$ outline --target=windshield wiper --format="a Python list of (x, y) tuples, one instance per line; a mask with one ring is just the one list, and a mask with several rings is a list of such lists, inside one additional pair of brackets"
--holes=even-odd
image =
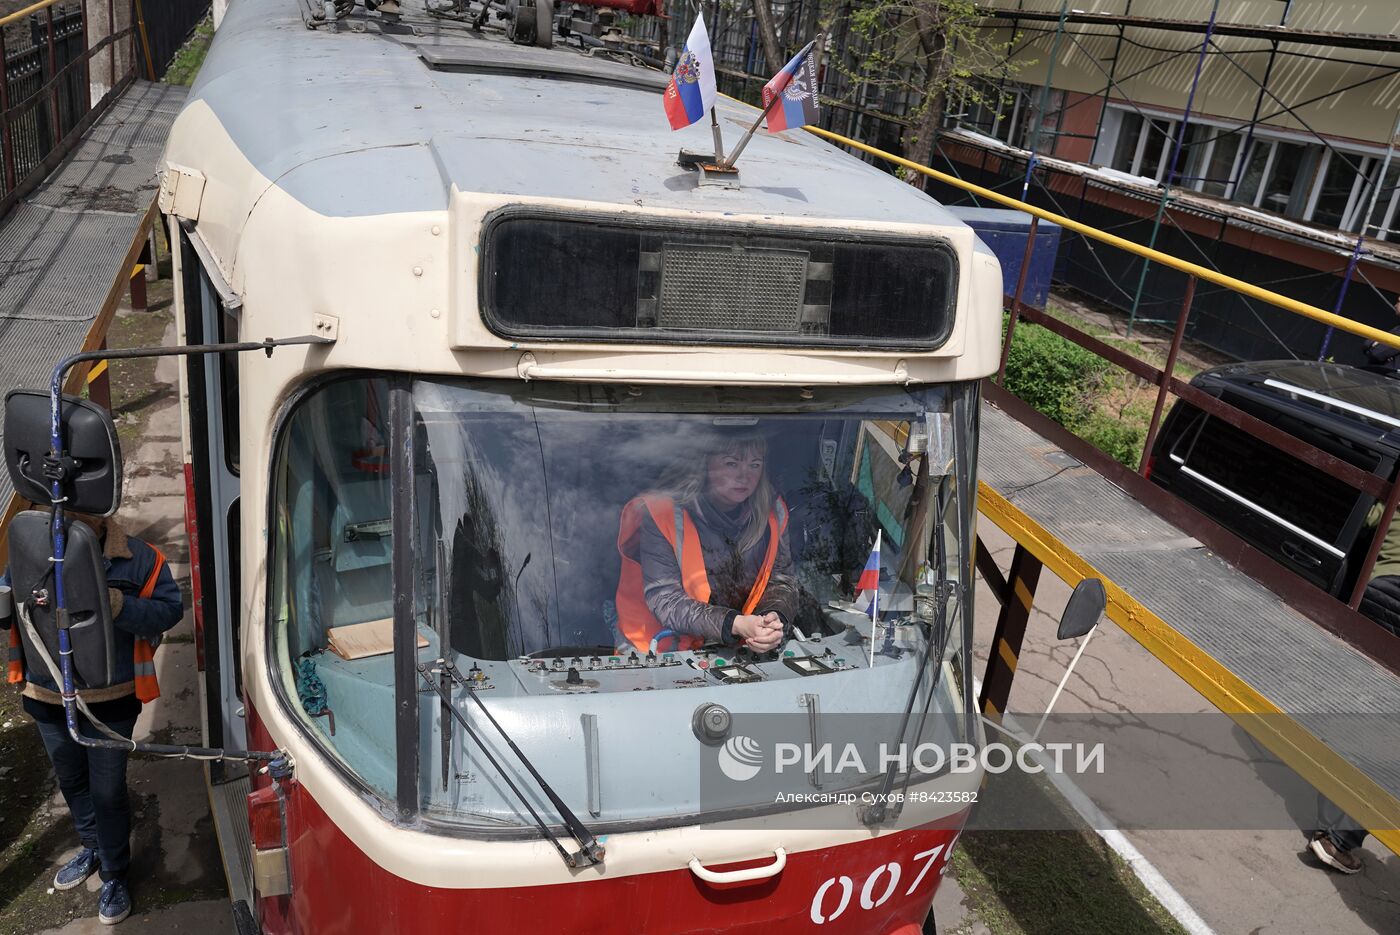
[(580, 849), (577, 853), (571, 853), (563, 847), (527, 798), (452, 702), (451, 694), (435, 681), (428, 666), (420, 662), (417, 668), (420, 675), (429, 688), (438, 695), (469, 739), (474, 742), (530, 814), (542, 833), (554, 846), (568, 867), (575, 867), (603, 863), (605, 849), (552, 788), (511, 738), (453, 664), (448, 660), (439, 660), (443, 670), (457, 687), (464, 689), (465, 693), (490, 722), (553, 805), (567, 830)]
[[(961, 585), (953, 586), (947, 576), (947, 548), (945, 534), (945, 517), (952, 500), (947, 494), (948, 477), (943, 477), (938, 488), (933, 542), (937, 577), (935, 597), (936, 619), (925, 635), (926, 645), (895, 738), (897, 744), (903, 742), (929, 662), (936, 655), (938, 662), (933, 674), (915, 735), (916, 741), (922, 734), (926, 717), (941, 679), (943, 658), (952, 630), (948, 614), (951, 597), (958, 596), (958, 607), (961, 612)], [(897, 817), (903, 805), (896, 805), (892, 815), (889, 805), (898, 767), (897, 762), (891, 762), (883, 775), (879, 792), (874, 802), (861, 807), (861, 819), (868, 827), (879, 824), (889, 817)], [(912, 771), (906, 776), (904, 787), (906, 791), (912, 775)]]

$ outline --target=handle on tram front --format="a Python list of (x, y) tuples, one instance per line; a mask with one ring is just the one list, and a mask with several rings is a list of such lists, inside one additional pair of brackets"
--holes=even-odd
[(696, 876), (709, 883), (720, 884), (749, 882), (772, 878), (784, 869), (786, 862), (786, 850), (779, 846), (775, 851), (775, 859), (768, 865), (732, 871), (716, 871), (706, 868), (697, 857), (693, 856), (689, 862), (689, 867)]

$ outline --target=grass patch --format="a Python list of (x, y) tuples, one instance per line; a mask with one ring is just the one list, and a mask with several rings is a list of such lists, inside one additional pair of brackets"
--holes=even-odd
[(211, 15), (207, 15), (197, 26), (192, 36), (177, 53), (167, 70), (163, 79), (165, 83), (188, 87), (192, 84), (203, 63), (214, 34), (214, 29)]
[(973, 822), (983, 827), (1047, 827), (1059, 830), (1032, 831), (970, 830), (963, 834), (952, 858), (953, 871), (975, 919), (996, 935), (1058, 935), (1071, 931), (1079, 935), (1184, 935), (1185, 931), (1151, 895), (1129, 867), (1095, 832), (1087, 828), (1047, 779), (1015, 770), (991, 777)]

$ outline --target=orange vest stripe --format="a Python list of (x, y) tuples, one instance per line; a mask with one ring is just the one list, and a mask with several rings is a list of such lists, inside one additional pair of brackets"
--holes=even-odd
[[(160, 692), (154, 665), (155, 646), (147, 640), (139, 637), (134, 641), (133, 658), (135, 692), (139, 700), (144, 703), (152, 702), (160, 696)], [(160, 573), (167, 560), (161, 551), (152, 547), (156, 557), (154, 566), (138, 596), (143, 599), (149, 599), (153, 595)]]
[(778, 497), (773, 511), (769, 514), (769, 540), (764, 560), (759, 570), (749, 596), (741, 612), (745, 615), (752, 614), (767, 587), (776, 559), (780, 538), (787, 526), (787, 510), (784, 502)]
[[(639, 534), (644, 515), (649, 515), (675, 552), (685, 594), (702, 603), (709, 603), (711, 591), (698, 532), (688, 512), (666, 497), (643, 496), (632, 499), (623, 509), (619, 528), (618, 545), (622, 566), (616, 596), (619, 632), (639, 651), (649, 651), (654, 637), (664, 629), (651, 612), (644, 599), (644, 582), (639, 561)], [(779, 497), (769, 517), (769, 540), (763, 561), (741, 612), (746, 615), (754, 611), (766, 590), (776, 560), (780, 537), (787, 527), (788, 509)], [(684, 650), (699, 649), (704, 641), (695, 635), (678, 635), (678, 648)]]
[(19, 624), (17, 618), (10, 627), (7, 672), (7, 683), (20, 683), (24, 681), (23, 654), (19, 631)]

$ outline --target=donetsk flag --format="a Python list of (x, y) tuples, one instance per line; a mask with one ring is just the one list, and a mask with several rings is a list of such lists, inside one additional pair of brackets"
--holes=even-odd
[(771, 134), (813, 123), (818, 119), (819, 106), (816, 94), (817, 81), (815, 60), (810, 54), (816, 43), (814, 39), (794, 56), (762, 89), (762, 100), (766, 109), (775, 96), (781, 96), (781, 102), (768, 111), (767, 128)]
[(698, 15), (664, 94), (664, 107), (672, 129), (679, 129), (699, 121), (709, 109), (714, 106), (717, 94), (714, 66), (709, 38), (702, 16)]

